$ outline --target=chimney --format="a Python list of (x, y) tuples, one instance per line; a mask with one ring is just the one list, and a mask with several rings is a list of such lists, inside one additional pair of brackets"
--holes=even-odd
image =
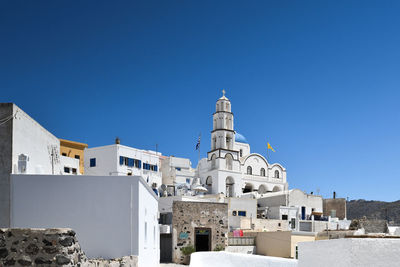
[(116, 137), (115, 142), (115, 144), (120, 144), (120, 140), (119, 137)]
[(336, 192), (334, 190), (333, 195), (333, 199), (337, 198), (336, 197)]

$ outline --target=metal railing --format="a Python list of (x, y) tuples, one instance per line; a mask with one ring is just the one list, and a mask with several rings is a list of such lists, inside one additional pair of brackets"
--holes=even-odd
[(255, 237), (229, 237), (228, 240), (228, 245), (231, 246), (255, 246)]

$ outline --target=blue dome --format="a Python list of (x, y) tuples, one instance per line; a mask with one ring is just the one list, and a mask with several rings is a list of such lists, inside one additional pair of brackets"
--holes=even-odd
[(245, 143), (248, 144), (248, 143), (245, 137), (239, 133), (236, 132), (235, 138), (235, 142)]

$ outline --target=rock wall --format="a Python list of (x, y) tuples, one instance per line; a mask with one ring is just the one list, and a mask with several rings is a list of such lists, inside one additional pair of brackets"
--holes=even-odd
[(65, 228), (57, 229), (18, 229), (4, 228), (0, 230), (0, 266), (80, 266), (84, 267), (128, 266), (137, 267), (137, 256), (132, 256), (113, 260), (93, 259), (89, 260), (81, 249), (75, 233), (72, 229)]
[(346, 199), (344, 198), (336, 198), (334, 199), (323, 199), (323, 215), (326, 216), (331, 216), (331, 211), (334, 210), (335, 210), (336, 216), (341, 220), (345, 219), (347, 217), (346, 208)]
[(182, 248), (189, 246), (195, 247), (195, 229), (197, 228), (210, 229), (211, 233), (211, 250), (219, 248), (225, 248), (227, 244), (228, 220), (228, 207), (226, 203), (195, 202), (181, 201), (173, 201), (173, 218), (172, 222), (173, 232), (173, 262), (178, 263), (187, 263), (187, 258), (181, 251)]

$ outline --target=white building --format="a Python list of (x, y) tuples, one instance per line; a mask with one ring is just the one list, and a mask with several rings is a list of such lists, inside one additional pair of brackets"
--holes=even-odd
[(191, 163), (189, 159), (171, 156), (167, 157), (164, 157), (161, 161), (162, 184), (169, 185), (185, 184), (189, 187), (191, 185), (195, 176), (195, 169), (191, 168)]
[(148, 184), (153, 188), (159, 188), (162, 181), (162, 176), (159, 168), (160, 164), (160, 157), (162, 153), (148, 150), (142, 150), (118, 144), (114, 144), (105, 146), (89, 148), (85, 149), (84, 162), (85, 175), (114, 176), (124, 176), (128, 175), (137, 176), (142, 176)]
[(262, 155), (255, 153), (251, 153), (250, 146), (242, 135), (235, 132), (233, 123), (234, 117), (231, 111), (231, 104), (228, 98), (224, 95), (216, 102), (216, 111), (213, 115), (213, 129), (211, 133), (211, 150), (207, 153), (207, 157), (199, 161), (198, 168), (199, 176), (202, 183), (208, 188), (208, 192), (213, 194), (222, 193), (229, 197), (235, 197), (240, 196), (246, 192), (258, 191), (261, 195), (268, 192), (275, 192), (287, 190), (288, 186), (286, 178), (286, 169), (278, 163), (270, 164)]
[(77, 237), (84, 252), (90, 258), (102, 258), (109, 259), (132, 255), (138, 255), (138, 267), (159, 267), (159, 237), (158, 214), (158, 198), (147, 184), (141, 177), (133, 176), (92, 176), (82, 175), (76, 176), (54, 175), (11, 175), (11, 209), (12, 213), (11, 227), (18, 228), (71, 228), (77, 233)]
[(9, 179), (10, 174), (64, 174), (64, 164), (79, 171), (79, 160), (60, 156), (60, 140), (43, 127), (15, 104), (11, 103), (0, 103), (0, 227), (9, 227), (10, 183)]
[(261, 197), (257, 199), (259, 209), (265, 209), (267, 214), (267, 219), (273, 219), (288, 220), (291, 229), (299, 230), (301, 228), (299, 225), (300, 221), (315, 219), (314, 216), (322, 216), (323, 208), (323, 204), (322, 197), (318, 195), (308, 194), (298, 189), (293, 189), (284, 192), (280, 192), (265, 194)]

